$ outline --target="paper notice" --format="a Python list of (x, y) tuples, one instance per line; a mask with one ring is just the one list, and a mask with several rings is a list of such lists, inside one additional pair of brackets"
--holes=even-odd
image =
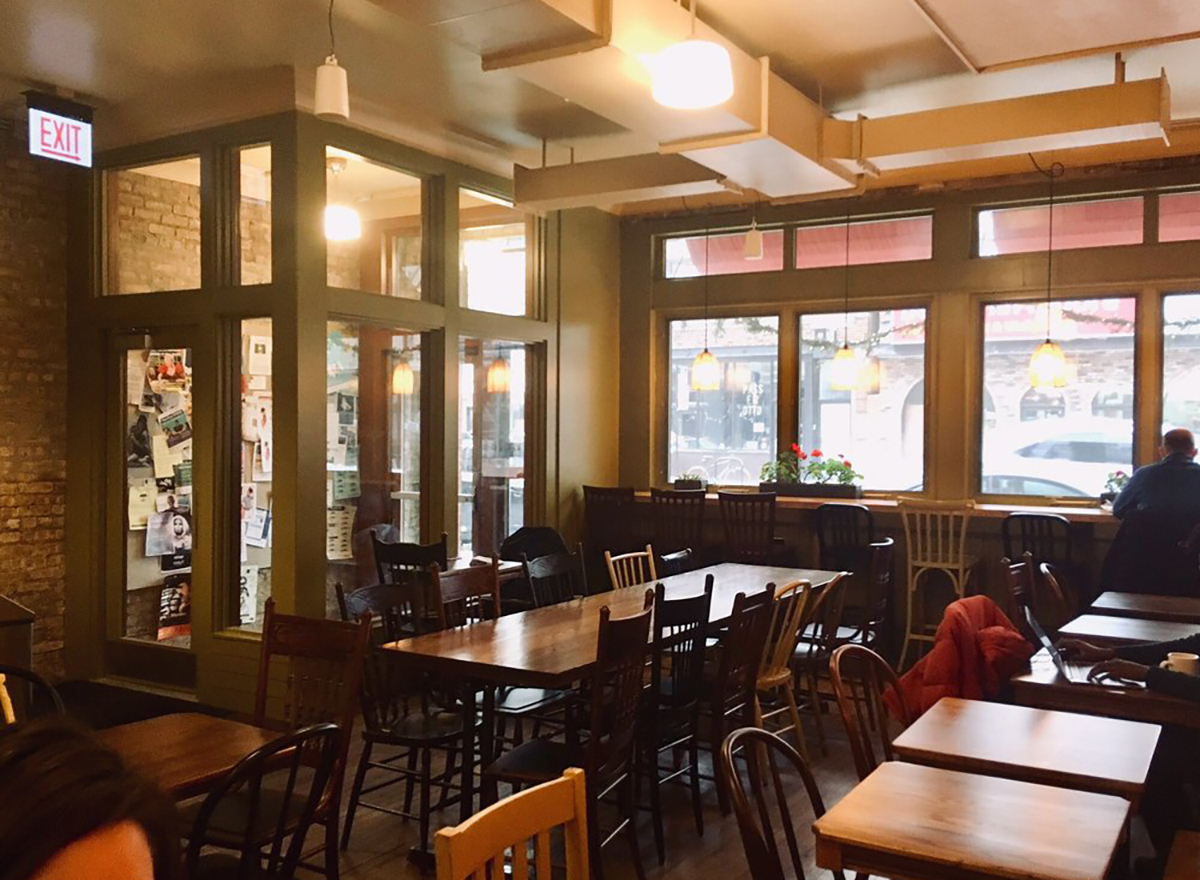
[(328, 560), (344, 560), (353, 558), (352, 537), (356, 507), (352, 505), (341, 505), (327, 509), (327, 539), (326, 552)]
[(145, 480), (130, 484), (128, 495), (128, 521), (130, 530), (142, 530), (147, 528), (148, 519), (150, 515), (156, 512), (157, 487), (154, 480)]

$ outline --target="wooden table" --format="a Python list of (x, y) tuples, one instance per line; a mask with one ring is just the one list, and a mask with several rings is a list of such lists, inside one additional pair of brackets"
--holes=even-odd
[(1098, 614), (1119, 617), (1132, 617), (1155, 621), (1166, 621), (1195, 624), (1195, 630), (1200, 631), (1200, 598), (1113, 592), (1107, 592), (1100, 595), (1088, 611)]
[(902, 760), (923, 765), (1119, 796), (1129, 799), (1136, 811), (1161, 731), (1159, 725), (981, 701), (944, 698), (897, 737), (892, 746)]
[(197, 713), (180, 713), (161, 716), (100, 731), (97, 735), (100, 740), (121, 755), (129, 765), (178, 800), (204, 793), (229, 772), (237, 762), (253, 751), (275, 740), (280, 733), (225, 719)]
[(1128, 617), (1120, 617), (1103, 614), (1083, 614), (1059, 629), (1060, 637), (1070, 637), (1105, 645), (1117, 645), (1147, 642), (1163, 642), (1187, 637), (1195, 634), (1200, 628), (1195, 624)]
[[(1149, 723), (1180, 726), (1200, 730), (1200, 713), (1194, 703), (1146, 689), (1127, 689), (1071, 683), (1060, 676), (1046, 652), (1042, 649), (1031, 660), (1031, 672), (1014, 678), (1011, 682), (1016, 702), (1020, 705), (1134, 720)], [(1072, 668), (1085, 672), (1093, 664), (1083, 663), (1069, 663)]]
[(1131, 804), (1123, 798), (892, 761), (884, 763), (814, 824), (817, 866), (831, 870), (856, 871), (897, 880), (922, 880), (998, 878), (1029, 880), (1103, 880), (1122, 837)]
[[(463, 627), (424, 635), (384, 645), (384, 649), (398, 652), (412, 667), (485, 684), (556, 688), (568, 687), (585, 677), (595, 662), (600, 608), (607, 605), (615, 616), (625, 616), (642, 611), (647, 585), (606, 592)], [(709, 622), (717, 625), (730, 617), (735, 594), (761, 591), (770, 582), (779, 587), (798, 579), (810, 580), (816, 589), (836, 578), (837, 572), (725, 563), (661, 579), (669, 598), (703, 593), (706, 575), (714, 575), (714, 590)], [(493, 687), (485, 687), (481, 750), (486, 762), (491, 752)], [(466, 718), (475, 717), (474, 688), (467, 687), (463, 710)], [(467, 725), (466, 767), (474, 756), (473, 725)], [(462, 798), (462, 819), (471, 816), (472, 797)]]

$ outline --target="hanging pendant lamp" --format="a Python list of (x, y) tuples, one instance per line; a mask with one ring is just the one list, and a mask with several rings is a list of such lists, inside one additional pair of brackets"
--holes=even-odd
[(319, 117), (333, 119), (348, 120), (349, 111), (348, 82), (346, 70), (338, 64), (335, 48), (333, 21), (333, 10), (334, 0), (329, 0), (328, 21), (330, 41), (330, 51), (323, 64), (316, 69), (314, 96), (314, 112)]
[(391, 390), (393, 395), (400, 395), (404, 396), (411, 395), (415, 389), (415, 374), (406, 356), (402, 353), (395, 363), (392, 373), (391, 382)]
[(849, 346), (849, 286), (850, 264), (850, 218), (847, 214), (845, 226), (844, 300), (844, 321), (843, 344), (836, 353), (830, 365), (830, 388), (836, 391), (852, 391), (857, 389), (863, 366), (862, 360), (858, 352)]
[(497, 356), (488, 367), (486, 375), (486, 391), (491, 394), (507, 394), (510, 390), (511, 384), (509, 363), (501, 356)]
[(1049, 176), (1049, 205), (1046, 296), (1046, 313), (1047, 329), (1045, 341), (1036, 347), (1029, 360), (1029, 382), (1031, 387), (1040, 391), (1063, 388), (1069, 384), (1070, 368), (1063, 349), (1052, 337), (1052, 275), (1055, 179), (1066, 171), (1061, 163), (1054, 162), (1047, 171), (1043, 171), (1031, 154), (1031, 159), (1040, 172)]
[(325, 234), (327, 241), (348, 241), (360, 239), (362, 233), (362, 226), (360, 214), (352, 206), (336, 201), (336, 179), (347, 167), (347, 160), (340, 156), (330, 156), (325, 160), (330, 177), (327, 200), (324, 217)]
[(705, 232), (704, 287), (704, 349), (693, 361), (691, 368), (691, 390), (696, 391), (714, 391), (720, 389), (721, 377), (721, 368), (719, 360), (708, 350), (708, 320), (709, 231), (706, 227)]
[(759, 261), (763, 259), (764, 255), (764, 240), (762, 231), (757, 228), (756, 217), (752, 219), (752, 225), (746, 234), (743, 246), (743, 258), (748, 261)]
[(653, 98), (658, 104), (672, 109), (695, 110), (711, 108), (724, 103), (732, 97), (734, 89), (731, 60), (727, 49), (717, 43), (696, 38), (696, 11), (699, 0), (691, 0), (691, 31), (688, 39), (662, 49), (650, 62)]

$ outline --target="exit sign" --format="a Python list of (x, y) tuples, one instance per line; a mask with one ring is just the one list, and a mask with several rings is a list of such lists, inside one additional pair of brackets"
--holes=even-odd
[(31, 91), (25, 93), (28, 101), (29, 150), (34, 155), (85, 167), (92, 167), (92, 109), (86, 105), (80, 104), (55, 96)]

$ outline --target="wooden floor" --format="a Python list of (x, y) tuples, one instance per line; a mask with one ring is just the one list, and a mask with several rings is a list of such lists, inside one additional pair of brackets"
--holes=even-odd
[[(705, 783), (705, 833), (702, 839), (697, 835), (686, 789), (668, 785), (664, 791), (667, 860), (663, 867), (658, 867), (648, 813), (642, 813), (639, 825), (642, 854), (648, 880), (681, 880), (701, 877), (705, 880), (746, 880), (750, 878), (735, 820), (721, 817), (712, 783)], [(422, 873), (408, 860), (407, 851), (417, 840), (417, 823), (374, 811), (360, 810), (356, 818), (350, 848), (342, 854), (342, 877), (354, 880), (395, 880), (433, 876), (432, 872)], [(849, 749), (836, 714), (825, 718), (830, 754), (822, 758), (816, 746), (815, 730), (809, 720), (809, 741), (814, 759), (813, 770), (827, 807), (838, 801), (857, 782)], [(606, 880), (624, 880), (635, 877), (626, 843), (617, 839), (606, 848), (604, 865)], [(790, 798), (797, 827), (805, 830), (813, 818), (798, 778), (794, 779)], [(809, 879), (832, 876), (815, 868), (812, 856), (812, 836), (802, 831), (798, 838), (805, 849), (805, 876)], [(433, 828), (457, 823), (457, 806), (435, 817)], [(402, 799), (402, 785), (374, 795), (384, 804)], [(359, 747), (356, 742), (351, 755), (351, 769), (357, 765)]]

